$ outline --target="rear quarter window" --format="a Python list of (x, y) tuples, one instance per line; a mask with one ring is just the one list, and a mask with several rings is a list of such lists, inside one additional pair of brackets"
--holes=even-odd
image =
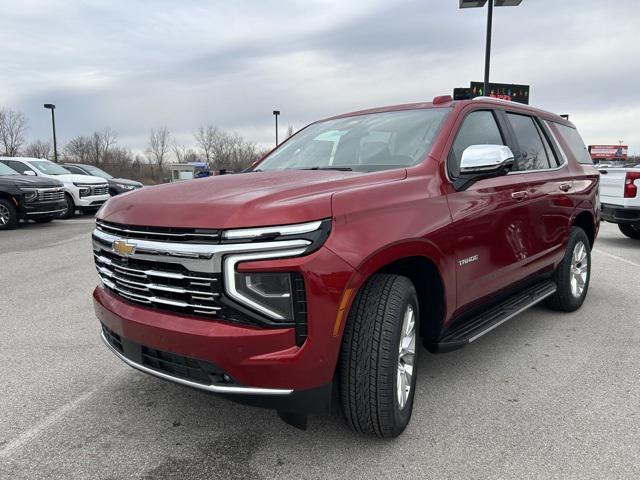
[(579, 163), (584, 164), (593, 165), (593, 161), (589, 152), (576, 128), (571, 127), (555, 122), (551, 122), (556, 129), (569, 148), (574, 157)]

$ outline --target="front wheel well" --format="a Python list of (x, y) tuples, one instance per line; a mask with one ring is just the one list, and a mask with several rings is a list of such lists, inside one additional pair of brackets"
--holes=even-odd
[(400, 259), (386, 265), (374, 273), (381, 273), (401, 275), (409, 278), (415, 286), (418, 297), (421, 323), (421, 334), (424, 340), (434, 341), (439, 337), (443, 321), (445, 309), (444, 286), (438, 270), (434, 263), (426, 257), (414, 256)]
[(593, 215), (589, 212), (583, 211), (575, 217), (571, 225), (582, 229), (586, 234), (588, 238), (591, 247), (592, 249), (595, 241), (595, 227)]

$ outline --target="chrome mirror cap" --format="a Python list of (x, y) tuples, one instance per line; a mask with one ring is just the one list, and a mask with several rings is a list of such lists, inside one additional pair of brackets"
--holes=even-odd
[(511, 165), (514, 161), (514, 154), (508, 146), (498, 145), (481, 145), (472, 145), (466, 148), (462, 155), (460, 166), (460, 174), (488, 173), (500, 170), (502, 168)]

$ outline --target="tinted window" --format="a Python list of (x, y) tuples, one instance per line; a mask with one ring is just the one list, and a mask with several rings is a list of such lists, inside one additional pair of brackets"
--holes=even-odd
[(71, 173), (61, 166), (50, 161), (46, 160), (30, 160), (30, 163), (36, 168), (46, 175), (63, 175)]
[(506, 113), (515, 135), (520, 151), (514, 152), (515, 158), (515, 162), (512, 171), (522, 171), (544, 169), (550, 167), (549, 159), (547, 154), (537, 126), (533, 118), (525, 115)]
[(547, 155), (549, 159), (551, 168), (554, 168), (560, 166), (561, 162), (559, 161), (550, 144), (547, 137), (547, 133), (542, 128), (539, 123), (536, 122), (536, 126), (544, 145)]
[(15, 175), (20, 175), (19, 173), (8, 166), (2, 163), (0, 163), (0, 175), (4, 176)]
[(256, 166), (256, 170), (267, 170), (329, 168), (346, 168), (364, 172), (411, 166), (421, 162), (430, 150), (440, 128), (450, 109), (446, 108), (431, 108), (366, 114), (324, 121), (313, 124), (297, 133), (274, 151)]
[(81, 169), (75, 166), (73, 166), (65, 165), (64, 168), (74, 174), (86, 175), (86, 173)]
[(29, 167), (21, 162), (12, 160), (3, 160), (2, 162), (21, 174), (25, 174), (25, 172), (29, 171), (33, 172), (33, 170)]
[(593, 161), (577, 129), (563, 125), (558, 123), (554, 123), (558, 131), (568, 146), (573, 155), (579, 163), (593, 165)]
[(466, 148), (472, 145), (488, 144), (489, 145), (504, 145), (503, 139), (492, 111), (475, 111), (466, 116), (459, 130), (453, 145), (449, 159), (449, 172), (452, 177), (459, 177), (459, 170), (462, 154)]

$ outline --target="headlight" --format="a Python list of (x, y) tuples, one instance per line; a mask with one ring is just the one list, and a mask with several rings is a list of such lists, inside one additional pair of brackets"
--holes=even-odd
[(237, 290), (245, 299), (251, 300), (253, 307), (264, 312), (268, 311), (270, 315), (276, 314), (283, 319), (293, 320), (292, 301), (292, 293), (290, 273), (245, 273), (235, 272), (235, 282)]
[(20, 188), (20, 189), (23, 193), (23, 197), (25, 202), (30, 202), (36, 200), (38, 197), (38, 193), (37, 189), (29, 188)]
[[(319, 249), (326, 240), (331, 230), (331, 219), (325, 219), (302, 224), (249, 228), (229, 230), (222, 233), (222, 244), (230, 246), (230, 253), (223, 258), (223, 273), (225, 292), (228, 297), (239, 304), (263, 315), (276, 324), (299, 322), (301, 318), (306, 318), (306, 307), (304, 307), (304, 280), (298, 272), (263, 272), (238, 271), (238, 265), (244, 262), (249, 262), (294, 257), (309, 254)], [(237, 244), (238, 251), (233, 251), (230, 244)]]
[(82, 197), (89, 196), (91, 193), (92, 184), (81, 183), (78, 183), (74, 182), (73, 184), (77, 187), (79, 188), (79, 196)]
[(133, 190), (139, 187), (136, 187), (138, 186), (126, 184), (116, 183), (116, 186), (124, 190)]

